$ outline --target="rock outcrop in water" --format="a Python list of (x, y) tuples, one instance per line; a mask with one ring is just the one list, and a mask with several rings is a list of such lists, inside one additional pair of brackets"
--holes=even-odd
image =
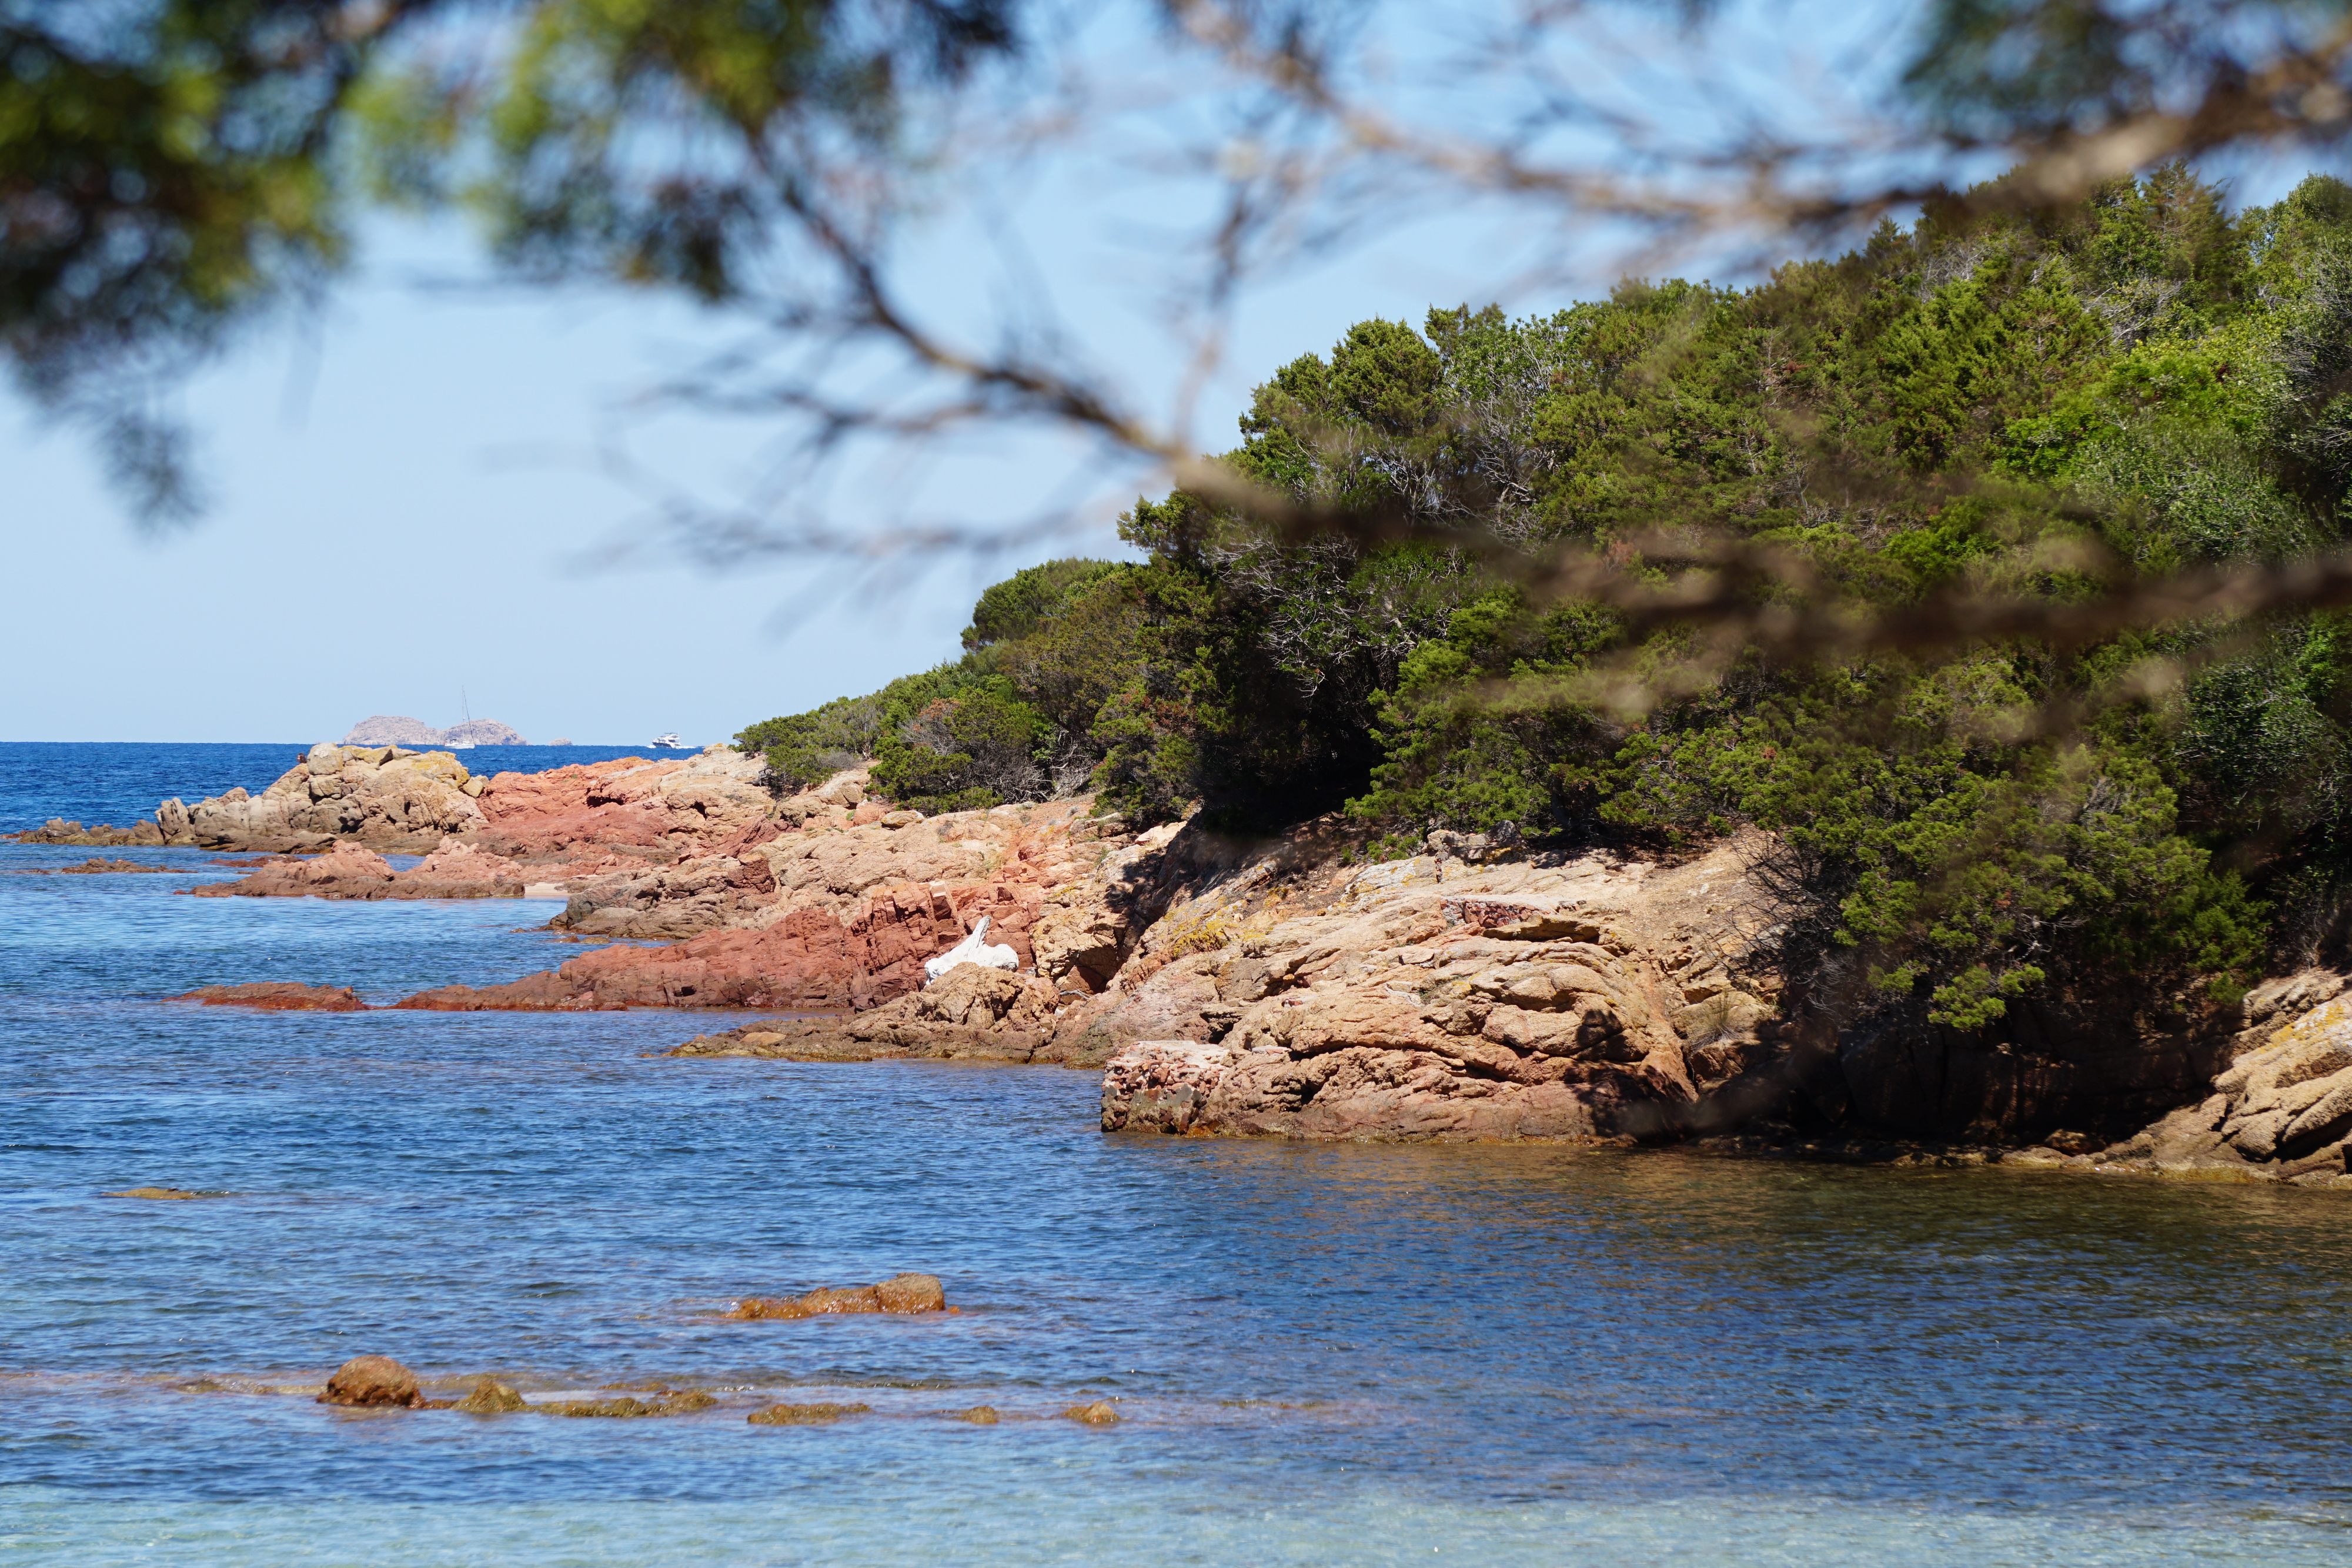
[(938, 1277), (918, 1273), (902, 1273), (874, 1284), (859, 1287), (820, 1288), (794, 1297), (746, 1297), (727, 1316), (739, 1320), (791, 1320), (830, 1315), (869, 1313), (919, 1314), (949, 1311), (942, 1286)]
[(329, 1379), (318, 1402), (331, 1405), (368, 1407), (414, 1407), (423, 1400), (418, 1379), (403, 1364), (388, 1356), (371, 1354), (347, 1360)]
[(2239, 1012), (2242, 1028), (2221, 1043), (2220, 1071), (2179, 1097), (2189, 1102), (2132, 1136), (2095, 1152), (2079, 1152), (2084, 1137), (2062, 1134), (2029, 1155), (2029, 1162), (2112, 1173), (2145, 1173), (2212, 1180), (2284, 1181), (2301, 1186), (2352, 1186), (2352, 977), (2328, 970), (2313, 970), (2268, 981), (2247, 995)]
[(764, 1020), (725, 1032), (696, 1037), (670, 1051), (675, 1056), (750, 1056), (806, 1061), (871, 1061), (880, 1059), (955, 1059), (1042, 1062), (1069, 1060), (1052, 1051), (1056, 996), (1050, 981), (966, 964), (931, 986), (908, 994), (870, 1011), (838, 1017)]
[(354, 726), (340, 743), (345, 747), (395, 747), (419, 749), (435, 747), (508, 746), (528, 744), (517, 731), (495, 720), (469, 720), (446, 729), (437, 729), (409, 716), (375, 715)]
[(351, 988), (285, 982), (253, 982), (206, 987), (164, 999), (198, 1002), (209, 1006), (233, 1006), (266, 1010), (330, 1011), (340, 1012), (364, 1010), (367, 1006)]
[(469, 1414), (488, 1415), (520, 1412), (529, 1409), (529, 1404), (517, 1390), (494, 1379), (486, 1377), (479, 1380), (475, 1387), (455, 1404), (454, 1408)]
[[(1330, 827), (1252, 846), (1173, 825), (1137, 839), (1119, 835), (1088, 872), (1058, 878), (1023, 927), (1032, 975), (964, 967), (854, 1017), (768, 1020), (689, 1040), (674, 1053), (842, 1060), (928, 1056), (1112, 1064), (1105, 1086), (1106, 1126), (1326, 1137), (1463, 1138), (1657, 1135), (1683, 1126), (1696, 1105), (1768, 1055), (1773, 1005), (1731, 975), (1759, 922), (1738, 895), (1744, 861), (1734, 847), (1669, 870), (1603, 857), (1483, 866), (1431, 857), (1358, 868), (1340, 865)], [(935, 928), (936, 952), (954, 936)]]
[(872, 1414), (872, 1406), (860, 1403), (777, 1403), (746, 1416), (746, 1423), (756, 1426), (797, 1426), (831, 1424), (852, 1416)]
[(328, 852), (306, 859), (289, 857), (235, 883), (204, 884), (190, 890), (194, 896), (311, 896), (337, 899), (428, 898), (461, 899), (523, 896), (530, 873), (520, 863), (451, 839), (415, 867), (397, 873), (383, 857), (356, 843), (341, 843)]
[(155, 821), (142, 821), (122, 829), (107, 823), (87, 828), (79, 821), (52, 817), (42, 827), (7, 836), (19, 842), (101, 847), (140, 846), (159, 847), (169, 841), (193, 841), (184, 840), (170, 841)]
[(241, 851), (288, 852), (322, 850), (345, 838), (379, 850), (421, 852), (437, 845), (443, 837), (478, 827), (484, 819), (476, 800), (487, 786), (447, 752), (414, 753), (395, 747), (341, 747), (321, 743), (257, 797), (241, 787), (188, 807), (174, 799), (159, 806), (155, 824), (168, 841)]
[(707, 926), (667, 948), (614, 947), (586, 953), (556, 969), (499, 987), (436, 988), (404, 1000), (400, 1007), (450, 1010), (674, 1007), (856, 1011), (877, 1008), (922, 987), (925, 961), (961, 941), (983, 915), (1025, 970), (1043, 962), (1045, 980), (1059, 981), (1055, 948), (1041, 956), (1029, 941), (1058, 894), (1093, 881), (1098, 886), (1104, 866), (1137, 846), (1116, 824), (1089, 817), (1086, 800), (883, 822), (877, 803), (862, 800), (854, 810), (839, 799), (791, 822), (797, 798), (703, 852), (661, 870), (589, 883), (557, 924), (568, 929), (637, 936)]
[(548, 872), (540, 881), (636, 874), (688, 858), (773, 813), (778, 804), (763, 786), (764, 762), (719, 747), (676, 759), (627, 758), (533, 774), (473, 775), (452, 753), (320, 745), (257, 796), (240, 787), (191, 806), (177, 799), (163, 801), (152, 821), (130, 829), (89, 828), (59, 820), (17, 837), (25, 841), (79, 844), (179, 844), (241, 852), (316, 853), (346, 841), (383, 852), (431, 853), (454, 836), (472, 848)]
[[(669, 945), (606, 946), (504, 986), (436, 988), (395, 1005), (412, 1009), (754, 1009), (821, 1015), (755, 1021), (689, 1040), (673, 1053), (843, 1061), (921, 1056), (1107, 1066), (1101, 1119), (1109, 1130), (1352, 1139), (1682, 1138), (1763, 1127), (1771, 1135), (2002, 1145), (2052, 1142), (2067, 1159), (2158, 1123), (2108, 1165), (2204, 1166), (2316, 1179), (2342, 1169), (2335, 1076), (2329, 1024), (2284, 1030), (2288, 992), (2266, 987), (2247, 1004), (2272, 1009), (2236, 1034), (2194, 999), (2134, 997), (2116, 1008), (2016, 1004), (1997, 1031), (1797, 1028), (1769, 964), (1771, 910), (1748, 880), (1759, 841), (1727, 842), (1671, 865), (1601, 852), (1563, 857), (1441, 833), (1408, 860), (1350, 865), (1341, 824), (1312, 824), (1275, 841), (1236, 842), (1181, 823), (1137, 834), (1082, 800), (926, 818), (868, 797), (861, 772), (780, 800), (764, 788), (759, 760), (716, 748), (690, 759), (609, 763), (480, 780), (457, 762), (319, 748), (261, 798), (204, 802), (184, 821), (300, 831), (321, 806), (404, 831), (417, 801), (466, 818), (408, 872), (348, 838), (315, 859), (269, 864), (207, 895), (495, 897), (552, 883), (570, 894), (556, 929)], [(320, 988), (208, 988), (190, 999), (266, 1007), (358, 1007)], [(925, 966), (968, 939), (984, 917), (1017, 968), (956, 967), (926, 988)]]
[(1741, 919), (1742, 855), (1731, 845), (1673, 869), (1592, 855), (1549, 865), (1444, 866), (1433, 857), (1281, 880), (1265, 865), (1174, 908), (1147, 933), (1139, 953), (1102, 998), (1065, 1014), (1056, 1035), (1114, 1042), (1103, 1085), (1105, 1129), (1356, 1139), (1654, 1138), (1686, 1129), (1705, 1095), (1740, 1076), (1768, 1052), (1773, 1005), (1733, 977), (1756, 923)]
[(481, 824), (471, 835), (475, 846), (530, 864), (566, 862), (620, 870), (666, 864), (707, 850), (769, 817), (777, 803), (763, 784), (764, 760), (716, 745), (691, 756), (651, 760), (633, 758), (529, 774), (501, 773), (488, 781), (480, 799)]

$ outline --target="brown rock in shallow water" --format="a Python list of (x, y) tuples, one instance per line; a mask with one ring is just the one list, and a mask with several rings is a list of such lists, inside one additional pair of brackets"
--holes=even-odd
[(486, 1377), (464, 1398), (457, 1402), (453, 1407), (472, 1414), (492, 1414), (520, 1411), (528, 1408), (528, 1403), (514, 1388)]
[(945, 1311), (946, 1305), (942, 1285), (937, 1277), (917, 1273), (903, 1273), (879, 1282), (874, 1288), (883, 1312), (898, 1313), (917, 1313)]
[(205, 987), (164, 1000), (199, 1002), (208, 1006), (237, 1006), (273, 1010), (364, 1011), (367, 1006), (352, 988), (285, 982), (259, 982), (234, 985)]
[(727, 1032), (696, 1037), (667, 1054), (683, 1057), (741, 1055), (817, 1061), (867, 1061), (882, 1058), (928, 1058), (1031, 1061), (1051, 1030), (1055, 996), (1050, 982), (967, 963), (958, 967), (930, 988), (901, 997), (872, 1011), (850, 1016), (759, 1021)]
[(462, 841), (451, 837), (417, 865), (397, 873), (384, 858), (358, 844), (345, 843), (309, 861), (274, 857), (241, 881), (205, 884), (190, 891), (197, 897), (306, 896), (347, 900), (410, 899), (462, 899), (522, 896), (529, 873), (512, 860), (477, 851)]
[(141, 1186), (129, 1189), (107, 1192), (100, 1195), (110, 1197), (124, 1197), (163, 1201), (191, 1200), (207, 1196), (198, 1192), (177, 1188), (155, 1186)]
[(772, 1426), (809, 1425), (832, 1423), (851, 1415), (871, 1413), (871, 1406), (862, 1404), (844, 1405), (828, 1403), (801, 1404), (779, 1403), (752, 1413), (746, 1417), (748, 1424)]
[(600, 1401), (580, 1401), (554, 1404), (546, 1406), (548, 1413), (567, 1417), (600, 1418), (631, 1418), (658, 1416), (667, 1413), (661, 1408), (627, 1396), (614, 1399)]
[(871, 1286), (859, 1288), (821, 1288), (793, 1298), (744, 1298), (730, 1316), (740, 1320), (795, 1319), (843, 1313), (879, 1312), (879, 1304)]
[(824, 1315), (882, 1312), (909, 1314), (947, 1311), (942, 1284), (934, 1275), (904, 1273), (870, 1286), (848, 1288), (821, 1288), (796, 1297), (774, 1298), (745, 1297), (729, 1316), (737, 1320), (798, 1319)]
[(1068, 1407), (1061, 1413), (1063, 1418), (1092, 1426), (1107, 1426), (1119, 1423), (1120, 1417), (1112, 1405), (1106, 1401), (1097, 1401), (1086, 1405)]
[(953, 1413), (953, 1418), (978, 1425), (992, 1425), (1000, 1423), (1000, 1414), (992, 1406), (982, 1405)]
[(412, 1407), (420, 1403), (421, 1392), (417, 1379), (405, 1366), (390, 1357), (370, 1354), (348, 1360), (330, 1378), (318, 1402), (336, 1406)]

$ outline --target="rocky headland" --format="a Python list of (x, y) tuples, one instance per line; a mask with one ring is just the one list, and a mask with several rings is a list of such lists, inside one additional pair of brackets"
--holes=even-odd
[(1562, 1139), (1709, 1145), (1843, 1158), (2015, 1160), (2023, 1165), (2352, 1185), (2352, 1004), (2344, 977), (2317, 970), (2260, 987), (2236, 1008), (2158, 996), (2015, 1007), (1999, 1030), (1837, 1030), (1807, 1021), (1802, 997), (1775, 971), (1773, 907), (1752, 874), (1767, 840), (1738, 839), (1681, 860), (1538, 855), (1444, 834), (1407, 860), (1352, 862), (1339, 825), (1325, 822), (1270, 843), (1235, 844), (1189, 826), (1116, 840), (1096, 868), (1056, 887), (1027, 930), (1020, 974), (968, 967), (849, 1015), (761, 1020), (687, 1040), (671, 1054), (844, 1061), (930, 1056), (1105, 1067), (1101, 1115), (1106, 1131), (1360, 1140)]
[(408, 998), (400, 1007), (457, 1010), (669, 1007), (864, 1011), (921, 989), (924, 961), (960, 942), (981, 917), (1041, 980), (1086, 983), (1066, 934), (1073, 922), (1054, 895), (1113, 880), (1139, 843), (1075, 800), (924, 817), (864, 799), (861, 781), (848, 774), (811, 793), (772, 802), (774, 813), (673, 864), (589, 877), (554, 922), (557, 928), (606, 936), (677, 938), (670, 947), (618, 946), (592, 951), (551, 970), (497, 988), (445, 987)]
[(458, 843), (535, 868), (550, 868), (549, 881), (670, 863), (771, 813), (777, 802), (761, 784), (763, 764), (719, 747), (674, 759), (624, 758), (535, 773), (472, 774), (451, 752), (320, 744), (257, 796), (239, 787), (191, 806), (175, 798), (160, 802), (152, 820), (122, 829), (56, 820), (16, 838), (26, 842), (190, 846), (239, 852), (315, 854), (354, 845), (382, 853), (429, 854)]
[[(2343, 977), (2315, 971), (2260, 987), (2234, 1009), (2164, 998), (2014, 1008), (1998, 1030), (1838, 1030), (1814, 1023), (1774, 963), (1774, 911), (1752, 873), (1769, 841), (1754, 835), (1668, 862), (1601, 852), (1571, 856), (1440, 833), (1406, 858), (1367, 862), (1344, 823), (1326, 820), (1269, 841), (1231, 841), (1185, 821), (1137, 831), (1086, 798), (925, 817), (873, 797), (862, 769), (793, 795), (767, 789), (760, 762), (717, 747), (689, 759), (614, 762), (481, 779), (446, 755), (320, 746), (267, 790), (158, 810), (165, 841), (280, 852), (244, 879), (197, 890), (202, 896), (563, 897), (551, 929), (619, 942), (500, 986), (433, 988), (391, 1005), (415, 1010), (740, 1009), (779, 1014), (692, 1038), (668, 1054), (843, 1061), (938, 1057), (1102, 1068), (1106, 1131), (1365, 1140), (1707, 1140), (1873, 1157), (1931, 1148), (2046, 1165), (2317, 1183), (2343, 1180), (2352, 1127), (2352, 1004)], [(364, 1006), (348, 988), (275, 985), (207, 988), (186, 1001), (342, 1012)], [(961, 942), (983, 916), (1018, 967), (957, 967), (927, 985), (924, 963)]]

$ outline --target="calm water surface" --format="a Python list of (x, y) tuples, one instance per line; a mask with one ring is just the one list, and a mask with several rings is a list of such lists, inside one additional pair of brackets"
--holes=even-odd
[[(1388, 1150), (1103, 1137), (1092, 1076), (1057, 1070), (649, 1060), (708, 1015), (253, 1015), (158, 1001), (198, 983), (261, 977), (345, 981), (383, 1000), (430, 983), (506, 979), (577, 950), (532, 929), (541, 906), (186, 899), (172, 891), (225, 873), (191, 852), (140, 852), (184, 868), (168, 875), (16, 876), (89, 852), (0, 846), (0, 1563), (780, 1564), (873, 1559), (1111, 1563), (2342, 1563), (2351, 1552), (2352, 1209), (2332, 1196), (2001, 1172), (1880, 1172), (1532, 1148)], [(394, 1353), (431, 1378), (494, 1372), (530, 1390), (583, 1389), (635, 1378), (869, 1403), (876, 1416), (826, 1428), (750, 1428), (735, 1412), (633, 1422), (332, 1411), (282, 1393), (367, 1350)], [(739, 1294), (868, 1280), (907, 1268), (940, 1273), (963, 1316), (734, 1324), (712, 1316)], [(103, 1199), (103, 1190), (153, 1182), (233, 1195), (196, 1204)], [(1125, 1420), (1099, 1430), (1044, 1417), (1092, 1397), (1116, 1398)], [(937, 1414), (982, 1402), (1007, 1420), (974, 1428)]]

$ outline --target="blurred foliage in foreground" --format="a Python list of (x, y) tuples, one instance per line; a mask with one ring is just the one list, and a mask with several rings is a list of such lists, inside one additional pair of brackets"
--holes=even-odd
[(955, 88), (979, 61), (1014, 50), (1012, 0), (0, 0), (0, 352), (35, 403), (96, 426), (118, 482), (148, 519), (184, 518), (197, 510), (183, 431), (156, 412), (153, 395), (249, 325), (293, 303), (314, 302), (350, 258), (352, 218), (365, 204), (446, 204), (471, 212), (498, 259), (536, 278), (567, 272), (683, 290), (709, 304), (730, 300), (790, 220), (796, 186), (842, 166), (920, 162), (900, 127), (910, 99)]
[(2352, 187), (2315, 176), (2280, 204), (2230, 215), (2213, 191), (2176, 168), (2047, 219), (1927, 216), (1839, 259), (1789, 264), (1754, 289), (1640, 283), (1541, 319), (1433, 310), (1422, 329), (1372, 320), (1263, 384), (1227, 463), (1305, 501), (1386, 502), (1440, 535), (1410, 544), (1294, 543), (1183, 492), (1136, 505), (1122, 527), (1143, 563), (1052, 563), (989, 591), (959, 662), (745, 734), (796, 781), (870, 753), (885, 791), (933, 809), (1034, 797), (1088, 781), (1121, 810), (1161, 820), (1199, 804), (1210, 824), (1256, 831), (1343, 807), (1396, 848), (1439, 826), (1664, 852), (1761, 827), (1781, 846), (1759, 869), (1784, 909), (1783, 958), (1864, 1006), (1906, 1006), (1958, 1028), (1995, 1021), (2012, 998), (2112, 977), (2201, 978), (2215, 994), (2335, 936), (2352, 874), (2352, 617), (2329, 612), (2150, 629), (2067, 655), (2023, 643), (1817, 667), (1708, 647), (1689, 627), (1630, 636), (1609, 612), (1532, 591), (1546, 550), (1578, 542), (1670, 580), (1660, 538), (1731, 536), (1794, 551), (1828, 592), (1887, 612), (1954, 582), (2062, 601), (2201, 561), (2281, 560), (2342, 544), (2352, 465)]

